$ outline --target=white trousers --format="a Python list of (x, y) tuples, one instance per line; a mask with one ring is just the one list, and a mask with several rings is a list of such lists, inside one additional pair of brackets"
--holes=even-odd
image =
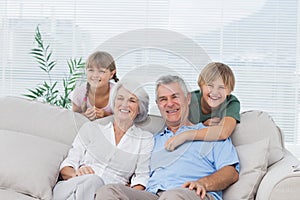
[(85, 175), (76, 177), (63, 181), (58, 182), (54, 188), (53, 191), (53, 200), (94, 200), (96, 191), (102, 186), (104, 185), (104, 183), (102, 179), (98, 176), (94, 174), (89, 174)]

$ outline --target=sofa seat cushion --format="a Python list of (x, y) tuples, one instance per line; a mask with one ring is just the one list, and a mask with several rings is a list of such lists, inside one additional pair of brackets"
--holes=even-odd
[(61, 143), (48, 139), (20, 132), (5, 130), (0, 130), (0, 155), (1, 159), (0, 166), (0, 188), (14, 191), (17, 193), (21, 193), (34, 198), (49, 200), (52, 198), (52, 189), (56, 182), (58, 177), (59, 169), (60, 164), (67, 154), (68, 153), (69, 145)]
[(9, 189), (0, 189), (0, 199), (7, 200), (37, 200), (37, 198), (31, 197), (27, 195), (25, 195)]
[(252, 110), (254, 111), (248, 111), (241, 113), (241, 122), (238, 124), (231, 137), (234, 145), (236, 146), (254, 143), (261, 140), (265, 139), (269, 139), (268, 158), (267, 157), (268, 163), (268, 167), (283, 158), (284, 152), (284, 148), (282, 135), (281, 131), (277, 126), (271, 117), (265, 112)]

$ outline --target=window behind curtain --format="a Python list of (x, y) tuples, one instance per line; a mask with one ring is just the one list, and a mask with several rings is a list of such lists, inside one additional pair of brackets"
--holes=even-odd
[[(285, 134), (285, 142), (296, 144), (300, 143), (298, 132), (299, 122), (299, 52), (299, 0), (269, 0), (243, 1), (233, 0), (229, 1), (213, 0), (208, 2), (203, 0), (182, 1), (168, 0), (153, 0), (123, 1), (97, 0), (77, 1), (73, 0), (63, 1), (55, 0), (51, 2), (43, 1), (0, 0), (0, 46), (0, 67), (1, 96), (8, 95), (20, 96), (46, 78), (38, 67), (29, 52), (34, 46), (34, 36), (35, 28), (39, 24), (45, 44), (49, 44), (53, 52), (53, 57), (57, 62), (54, 73), (57, 80), (61, 80), (67, 72), (67, 59), (72, 58), (85, 58), (105, 42), (128, 32), (141, 29), (156, 29), (166, 30), (191, 40), (181, 40), (177, 42), (185, 48), (178, 52), (153, 47), (145, 45), (140, 48), (131, 50), (120, 55), (113, 55), (116, 60), (119, 78), (125, 77), (129, 74), (140, 74), (155, 77), (160, 73), (172, 71), (184, 77), (191, 90), (197, 89), (197, 80), (200, 70), (209, 60), (205, 59), (196, 66), (187, 58), (183, 56), (189, 54), (195, 57), (198, 49), (189, 42), (196, 44), (206, 52), (210, 60), (223, 62), (232, 67), (236, 77), (236, 87), (233, 93), (241, 100), (242, 111), (255, 109), (268, 111)], [(154, 94), (153, 81), (148, 81), (145, 85), (151, 96), (151, 113), (158, 113), (154, 100)], [(145, 42), (155, 40), (160, 41), (159, 35), (145, 35)], [(115, 44), (115, 49), (119, 49), (119, 44)]]

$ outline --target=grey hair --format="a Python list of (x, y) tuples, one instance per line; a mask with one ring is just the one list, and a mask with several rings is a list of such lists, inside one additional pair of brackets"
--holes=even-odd
[(141, 85), (131, 80), (122, 81), (124, 80), (120, 81), (114, 86), (112, 91), (110, 94), (110, 100), (109, 100), (111, 108), (113, 109), (115, 105), (115, 99), (117, 95), (119, 89), (122, 87), (124, 88), (133, 94), (138, 98), (139, 109), (139, 113), (134, 120), (135, 124), (136, 123), (145, 121), (148, 115), (149, 103), (149, 96), (146, 91), (145, 91)]
[(185, 83), (183, 79), (178, 76), (174, 75), (164, 75), (166, 76), (161, 76), (156, 82), (156, 91), (155, 89), (156, 97), (156, 101), (158, 97), (157, 91), (159, 86), (161, 85), (173, 83), (179, 83), (180, 86), (186, 98), (189, 92)]

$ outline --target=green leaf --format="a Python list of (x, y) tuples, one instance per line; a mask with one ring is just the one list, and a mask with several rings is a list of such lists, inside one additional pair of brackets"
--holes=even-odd
[(35, 54), (34, 52), (33, 56), (35, 59), (40, 60), (44, 62), (46, 62), (45, 57), (44, 59), (44, 55)]
[(28, 94), (24, 94), (22, 95), (31, 99), (36, 99), (37, 97), (33, 95)]
[(48, 65), (49, 69), (50, 72), (54, 67), (56, 64), (56, 62), (55, 61), (51, 61)]
[(70, 93), (75, 89), (76, 82), (81, 79), (84, 74), (85, 64), (82, 60), (82, 58), (76, 59), (71, 59), (67, 60), (68, 70), (68, 74), (62, 80), (62, 84), (63, 88), (61, 92), (57, 89), (58, 81), (52, 83), (52, 79), (50, 72), (56, 65), (56, 61), (52, 59), (53, 54), (50, 47), (50, 44), (45, 44), (42, 38), (42, 35), (40, 31), (39, 24), (36, 29), (34, 38), (37, 46), (31, 49), (30, 53), (38, 64), (39, 69), (46, 73), (48, 79), (39, 84), (32, 89), (27, 89), (29, 94), (24, 94), (25, 97), (32, 99), (37, 99), (37, 98), (41, 101), (46, 102), (50, 104), (66, 108), (71, 108), (71, 101), (69, 97)]
[(34, 48), (33, 50), (32, 48), (30, 54), (41, 54), (39, 55), (43, 56), (43, 49)]
[(37, 97), (39, 96), (39, 91), (35, 91), (31, 89), (29, 89), (29, 93), (30, 92)]

